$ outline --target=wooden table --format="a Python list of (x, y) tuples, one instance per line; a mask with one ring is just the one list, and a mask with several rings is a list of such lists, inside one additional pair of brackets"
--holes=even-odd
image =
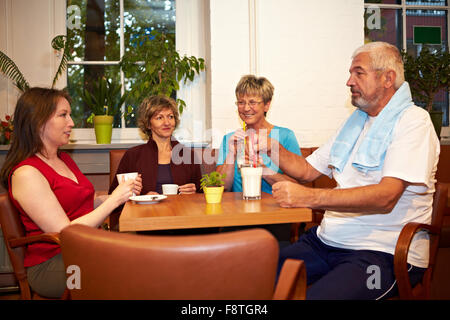
[(120, 232), (129, 231), (140, 231), (161, 230), (216, 227), (257, 225), (262, 224), (275, 224), (301, 222), (312, 222), (312, 211), (308, 208), (282, 208), (278, 205), (270, 194), (262, 193), (262, 200), (242, 200), (242, 193), (224, 192), (221, 204), (207, 204), (203, 194), (177, 195), (170, 196), (156, 204), (141, 204), (130, 201), (126, 203), (119, 219), (119, 228)]

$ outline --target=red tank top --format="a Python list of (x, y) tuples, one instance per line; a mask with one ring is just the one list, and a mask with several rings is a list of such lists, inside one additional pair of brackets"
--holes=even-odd
[[(91, 183), (81, 172), (75, 163), (67, 153), (60, 152), (59, 157), (76, 176), (78, 183), (66, 177), (60, 175), (52, 168), (38, 157), (34, 155), (24, 160), (14, 167), (11, 171), (9, 182), (9, 195), (12, 201), (20, 213), (20, 217), (25, 228), (26, 236), (42, 234), (43, 232), (24, 211), (18, 202), (13, 198), (11, 190), (11, 174), (18, 168), (25, 165), (33, 166), (41, 172), (47, 180), (51, 188), (69, 219), (71, 221), (92, 211), (93, 207), (95, 191)], [(47, 260), (60, 253), (60, 248), (58, 244), (40, 242), (28, 245), (26, 250), (24, 262), (25, 267), (28, 267), (39, 264)]]

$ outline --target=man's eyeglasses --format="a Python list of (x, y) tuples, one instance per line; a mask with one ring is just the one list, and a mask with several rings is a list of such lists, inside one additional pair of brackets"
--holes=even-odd
[(236, 104), (238, 107), (242, 108), (246, 106), (247, 104), (251, 107), (254, 107), (258, 105), (258, 104), (264, 102), (262, 101), (258, 101), (250, 100), (248, 103), (244, 101), (237, 101)]

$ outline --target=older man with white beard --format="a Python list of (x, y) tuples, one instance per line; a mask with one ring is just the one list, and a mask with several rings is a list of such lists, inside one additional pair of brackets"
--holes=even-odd
[[(396, 293), (393, 258), (396, 242), (402, 227), (409, 222), (430, 223), (436, 171), (440, 149), (439, 142), (427, 112), (413, 104), (408, 83), (404, 81), (403, 61), (397, 48), (385, 42), (373, 42), (356, 49), (349, 71), (350, 76), (347, 82), (352, 95), (352, 104), (357, 107), (355, 111), (333, 137), (306, 159), (289, 152), (282, 147), (270, 148), (277, 142), (268, 138), (266, 143), (258, 145), (260, 150), (268, 153), (272, 159), (277, 160), (282, 171), (300, 182), (312, 181), (323, 175), (333, 177), (337, 183), (336, 189), (312, 189), (286, 180), (273, 185), (273, 196), (282, 207), (307, 207), (326, 210), (320, 226), (312, 228), (295, 243), (280, 251), (280, 267), (287, 257), (305, 260), (308, 282), (307, 299), (377, 299), (390, 297)], [(413, 240), (408, 258), (410, 279), (413, 285), (420, 280), (428, 263), (428, 237), (420, 232)], [(377, 277), (376, 281), (371, 281), (372, 274)]]

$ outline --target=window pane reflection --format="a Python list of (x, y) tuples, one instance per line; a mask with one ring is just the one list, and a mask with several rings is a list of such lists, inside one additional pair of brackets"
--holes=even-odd
[(165, 33), (175, 34), (175, 0), (156, 0), (151, 1), (133, 0), (126, 0), (124, 4), (125, 43), (125, 51), (133, 50), (141, 44), (139, 43), (145, 39), (151, 41), (150, 32), (154, 30)]
[[(442, 10), (407, 10), (407, 16), (406, 20), (407, 30), (406, 34), (407, 36), (407, 52), (411, 55), (417, 56), (423, 48), (423, 44), (414, 44), (414, 26), (431, 26), (440, 27), (441, 31), (441, 39), (442, 41), (440, 45), (431, 46), (437, 50), (448, 50), (448, 28), (447, 21), (448, 11)], [(449, 125), (449, 109), (448, 107), (449, 103), (448, 90), (444, 89), (437, 93), (434, 100), (434, 109), (443, 111), (443, 125)]]
[(120, 15), (119, 12), (119, 1), (115, 0), (67, 0), (67, 32), (68, 38), (73, 44), (73, 49), (71, 59), (75, 61), (116, 61), (120, 59), (119, 38)]
[[(94, 83), (103, 77), (119, 84), (121, 83), (121, 71), (118, 65), (95, 64), (95, 62), (109, 62), (116, 64), (120, 61), (120, 0), (67, 0), (67, 30), (68, 42), (73, 49), (70, 55), (70, 62), (67, 70), (68, 80), (68, 89), (73, 99), (72, 108), (73, 119), (77, 128), (92, 127), (85, 121), (91, 113), (90, 109), (81, 98), (81, 92), (85, 89), (91, 90)], [(123, 30), (125, 50), (131, 50), (138, 51), (140, 41), (151, 41), (147, 35), (153, 30), (170, 34), (173, 40), (175, 36), (175, 0), (123, 0), (124, 30)], [(125, 118), (125, 126), (130, 127), (136, 127), (135, 115), (134, 113)], [(120, 115), (115, 117), (114, 127), (122, 127)], [(128, 91), (132, 84), (132, 80), (127, 80), (122, 84)], [(83, 65), (84, 61), (93, 63), (88, 65)], [(137, 109), (138, 103), (132, 104)], [(72, 64), (75, 63), (81, 63), (81, 65)]]
[(365, 42), (380, 41), (384, 41), (396, 45), (400, 50), (402, 47), (402, 17), (401, 10), (397, 9), (384, 9), (370, 10), (370, 9), (365, 11)]

